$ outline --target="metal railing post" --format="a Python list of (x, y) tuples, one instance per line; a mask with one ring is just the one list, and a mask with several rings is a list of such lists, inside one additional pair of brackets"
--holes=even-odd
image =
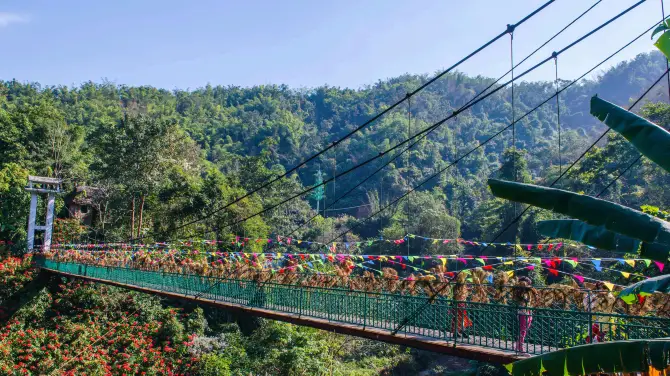
[(304, 289), (301, 285), (300, 289), (299, 304), (299, 317), (303, 316), (302, 315), (303, 309), (303, 301)]
[(593, 337), (593, 327), (592, 306), (592, 301), (591, 292), (590, 290), (587, 292), (588, 304), (587, 310), (588, 314), (588, 336), (589, 341), (591, 341)]
[(365, 330), (367, 323), (367, 294), (368, 293), (364, 292), (364, 298), (363, 317), (363, 327)]

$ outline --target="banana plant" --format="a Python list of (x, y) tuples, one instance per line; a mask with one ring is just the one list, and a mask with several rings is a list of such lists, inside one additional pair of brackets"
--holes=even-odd
[(655, 292), (670, 293), (670, 278), (666, 275), (662, 275), (639, 282), (626, 287), (619, 295), (626, 303), (630, 304), (636, 301), (638, 296), (647, 296), (651, 295)]
[[(568, 238), (605, 249), (626, 251), (628, 249), (637, 250), (639, 245), (641, 256), (666, 263), (670, 254), (670, 223), (640, 211), (598, 198), (558, 189), (494, 179), (489, 179), (488, 184), (494, 196), (543, 208), (575, 218), (575, 222), (549, 221), (540, 224), (540, 232), (547, 236)], [(625, 138), (642, 154), (670, 173), (670, 132), (640, 116), (595, 96), (591, 100), (590, 113)], [(670, 58), (670, 23), (664, 22), (654, 33), (663, 33), (655, 44)], [(637, 286), (642, 291), (649, 292), (666, 285), (662, 283), (651, 282), (643, 287)], [(622, 293), (621, 297), (627, 296), (629, 302), (633, 289), (626, 295)], [(670, 282), (670, 276), (664, 276), (660, 279), (666, 279)]]
[(659, 32), (661, 35), (654, 44), (666, 57), (668, 59), (670, 59), (670, 34), (666, 32), (670, 30), (670, 19), (664, 21), (658, 26), (654, 30), (652, 33), (652, 40)]
[[(543, 208), (578, 219), (592, 226), (603, 227), (607, 230), (649, 243), (659, 243), (667, 246), (665, 250), (670, 250), (670, 223), (645, 213), (605, 200), (564, 190), (539, 186), (530, 184), (518, 183), (493, 179), (489, 179), (488, 184), (494, 196)], [(666, 251), (664, 259), (659, 261), (666, 261), (668, 256)]]
[(573, 347), (529, 358), (515, 362), (506, 366), (512, 376), (562, 376), (583, 375), (607, 373), (626, 373), (643, 372), (649, 374), (665, 374), (670, 366), (670, 339), (660, 339), (658, 340), (636, 340), (607, 342)]

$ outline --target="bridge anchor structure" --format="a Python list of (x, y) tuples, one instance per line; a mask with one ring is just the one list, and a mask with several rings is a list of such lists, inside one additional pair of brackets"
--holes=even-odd
[[(457, 301), (441, 296), (432, 299), (428, 296), (297, 285), (217, 277), (85, 264), (59, 261), (38, 256), (37, 263), (43, 270), (62, 276), (78, 278), (171, 298), (182, 299), (248, 314), (380, 341), (413, 347), (465, 358), (501, 364), (510, 363), (528, 354), (537, 355), (589, 343), (589, 334), (593, 325), (597, 323), (605, 341), (670, 337), (670, 318), (584, 311), (573, 307), (561, 309), (529, 307), (524, 310), (534, 318), (520, 346), (518, 341), (520, 332), (519, 307), (515, 305), (489, 302)], [(457, 323), (465, 313), (471, 324), (464, 328)]]
[[(55, 195), (61, 193), (61, 188), (62, 180), (55, 178), (42, 177), (34, 176), (28, 176), (28, 184), (24, 189), (32, 194), (31, 196), (27, 234), (27, 247), (28, 251), (33, 251), (35, 243), (35, 231), (44, 231), (44, 236), (42, 244), (42, 248), (46, 250), (50, 250), (53, 227), (54, 211)], [(36, 224), (38, 197), (41, 193), (47, 196), (47, 203), (45, 225), (41, 226)]]

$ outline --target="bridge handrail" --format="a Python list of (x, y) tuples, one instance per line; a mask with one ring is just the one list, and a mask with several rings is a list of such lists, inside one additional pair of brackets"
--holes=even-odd
[[(347, 294), (363, 294), (384, 297), (394, 297), (401, 296), (407, 298), (414, 298), (423, 301), (429, 297), (422, 295), (414, 295), (402, 293), (398, 293), (358, 290), (338, 287), (328, 287), (278, 283), (269, 281), (265, 282), (248, 279), (239, 279), (216, 276), (210, 276), (188, 273), (182, 273), (154, 270), (148, 270), (131, 268), (119, 266), (106, 266), (93, 264), (68, 262), (53, 260), (49, 260), (59, 264), (82, 265), (108, 269), (117, 269), (135, 272), (140, 271), (146, 273), (160, 274), (162, 276), (168, 275), (184, 277), (185, 276), (218, 281), (222, 281), (243, 284), (255, 283), (263, 286), (292, 287), (298, 287), (311, 290), (341, 292)], [(581, 313), (587, 315), (592, 315), (607, 316), (615, 318), (621, 318), (638, 317), (648, 319), (654, 321), (670, 321), (669, 319), (647, 315), (632, 315), (608, 312), (586, 311), (581, 311), (542, 307), (526, 307), (536, 312), (562, 312)], [(489, 302), (474, 302), (470, 300), (457, 300), (441, 296), (437, 296), (433, 299), (454, 304), (462, 303), (475, 304), (481, 306), (518, 308), (519, 304), (505, 304), (497, 302), (493, 303)], [(559, 290), (548, 286), (540, 286), (535, 289)], [(584, 289), (576, 290), (586, 292), (598, 292), (593, 290)], [(510, 288), (514, 288), (514, 285), (503, 285), (499, 287)]]
[(427, 340), (439, 340), (499, 349), (505, 351), (520, 350), (514, 343), (520, 332), (521, 314), (533, 316), (533, 323), (523, 344), (523, 352), (537, 354), (586, 343), (592, 337), (595, 324), (606, 336), (607, 340), (656, 338), (670, 336), (670, 319), (655, 317), (563, 310), (467, 301), (457, 301), (442, 297), (426, 305), (429, 297), (314, 286), (300, 286), (277, 283), (157, 271), (145, 271), (122, 267), (90, 265), (52, 260), (38, 260), (38, 265), (49, 269), (96, 280), (115, 282), (147, 289), (177, 294), (189, 299), (196, 299), (201, 296), (207, 299), (224, 303), (240, 305), (249, 309), (261, 308), (283, 314), (291, 314), (396, 333), (396, 329), (401, 327), (400, 333), (425, 336)]

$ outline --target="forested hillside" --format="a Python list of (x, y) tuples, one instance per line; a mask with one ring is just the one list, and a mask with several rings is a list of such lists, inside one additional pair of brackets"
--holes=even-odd
[[(491, 83), (493, 79), (454, 73), (439, 80), (411, 99), (411, 126), (408, 130), (408, 105), (402, 105), (300, 170), (298, 174), (202, 222), (175, 232), (173, 227), (192, 220), (258, 186), (336, 140), (426, 81), (429, 76), (408, 75), (382, 81), (359, 90), (324, 87), (298, 91), (284, 86), (233, 87), (209, 86), (191, 91), (159, 89), (90, 82), (79, 87), (45, 87), (37, 83), (1, 82), (0, 87), (0, 195), (3, 205), (0, 238), (19, 244), (23, 238), (28, 198), (20, 190), (26, 174), (64, 177), (68, 190), (77, 184), (100, 188), (89, 193), (96, 209), (95, 223), (84, 235), (105, 242), (130, 238), (133, 199), (142, 217), (141, 232), (154, 240), (211, 237), (234, 233), (260, 237), (272, 233), (287, 234), (311, 216), (317, 202), (306, 196), (232, 228), (223, 225), (267, 207), (313, 183), (318, 169), (328, 178), (388, 148), (445, 117)], [(406, 202), (359, 226), (351, 237), (402, 236), (406, 231), (436, 236), (457, 236), (485, 240), (487, 234), (501, 226), (498, 203), (492, 200), (485, 187), (485, 178), (511, 171), (500, 166), (511, 161), (511, 132), (507, 132), (425, 185)], [(557, 176), (560, 160), (564, 166), (575, 159), (604, 128), (588, 114), (588, 99), (595, 94), (624, 106), (647, 88), (665, 68), (662, 55), (646, 53), (568, 89), (561, 97), (561, 153), (558, 149), (556, 106), (553, 100), (517, 124), (515, 137), (527, 179), (536, 180)], [(325, 240), (352, 220), (344, 214), (361, 218), (392, 200), (511, 122), (511, 91), (502, 90), (433, 131), (429, 137), (332, 207), (357, 208), (327, 212), (297, 232), (299, 237)], [(561, 185), (588, 192), (598, 191), (628, 159), (617, 157), (628, 148), (615, 140), (594, 151)], [(634, 207), (647, 203), (666, 207), (670, 199), (661, 188), (666, 177), (658, 171), (637, 170), (611, 189), (612, 197)], [(515, 113), (517, 118), (555, 92), (554, 82), (522, 82), (515, 89)], [(389, 155), (341, 177), (326, 187), (324, 203), (329, 204), (393, 156)], [(661, 85), (646, 98), (655, 102), (668, 100)], [(407, 225), (403, 212), (420, 219)], [(443, 225), (431, 229), (430, 221), (439, 220)], [(59, 216), (67, 216), (61, 200)], [(658, 107), (648, 107), (649, 111), (664, 111)]]
[[(553, 180), (606, 129), (589, 114), (589, 97), (596, 95), (625, 106), (638, 97), (666, 68), (661, 54), (644, 54), (574, 86), (561, 95), (561, 151), (558, 147), (557, 107), (554, 100), (522, 120), (516, 127), (516, 152), (512, 147), (511, 131), (501, 135), (372, 220), (366, 218), (509, 124), (512, 118), (511, 91), (504, 89), (452, 119), (334, 206), (330, 204), (394, 156), (394, 152), (328, 184), (319, 203), (311, 193), (245, 221), (241, 221), (317, 183), (319, 170), (325, 180), (391, 147), (451, 114), (494, 80), (457, 73), (447, 75), (405, 103), (287, 178), (230, 206), (226, 204), (269, 181), (341, 137), (425, 82), (430, 76), (405, 75), (357, 90), (326, 87), (298, 90), (284, 86), (234, 87), (207, 87), (189, 91), (90, 82), (79, 87), (44, 87), (38, 83), (0, 82), (0, 251), (24, 252), (29, 196), (24, 190), (28, 174), (62, 177), (68, 194), (57, 198), (56, 242), (115, 242), (143, 236), (141, 242), (268, 237), (290, 234), (296, 238), (325, 242), (349, 228), (345, 241), (379, 238), (398, 239), (409, 233), (432, 237), (488, 241), (514, 217), (514, 205), (492, 197), (485, 183), (488, 177), (514, 178), (514, 165), (520, 181), (545, 184)], [(37, 374), (60, 371), (64, 374), (261, 374), (284, 375), (313, 374), (446, 374), (494, 374), (501, 370), (491, 366), (435, 357), (426, 353), (274, 322), (255, 320), (109, 287), (35, 274), (28, 258), (6, 257), (0, 264), (0, 370), (5, 374)], [(620, 136), (610, 135), (564, 178), (558, 186), (591, 194), (599, 192), (638, 155)], [(662, 215), (670, 205), (670, 175), (644, 160), (607, 190), (606, 198)], [(524, 82), (515, 87), (514, 113), (517, 118), (556, 92), (553, 82)], [(664, 79), (635, 110), (666, 127), (670, 125), (667, 84)], [(532, 211), (500, 239), (538, 242), (534, 221), (551, 215), (542, 210)], [(93, 218), (89, 226), (72, 219), (65, 202), (75, 196), (90, 205)], [(415, 254), (456, 250), (432, 247), (429, 242), (413, 242), (407, 251)], [(370, 252), (395, 252), (373, 244)], [(626, 283), (617, 272), (607, 280)]]

